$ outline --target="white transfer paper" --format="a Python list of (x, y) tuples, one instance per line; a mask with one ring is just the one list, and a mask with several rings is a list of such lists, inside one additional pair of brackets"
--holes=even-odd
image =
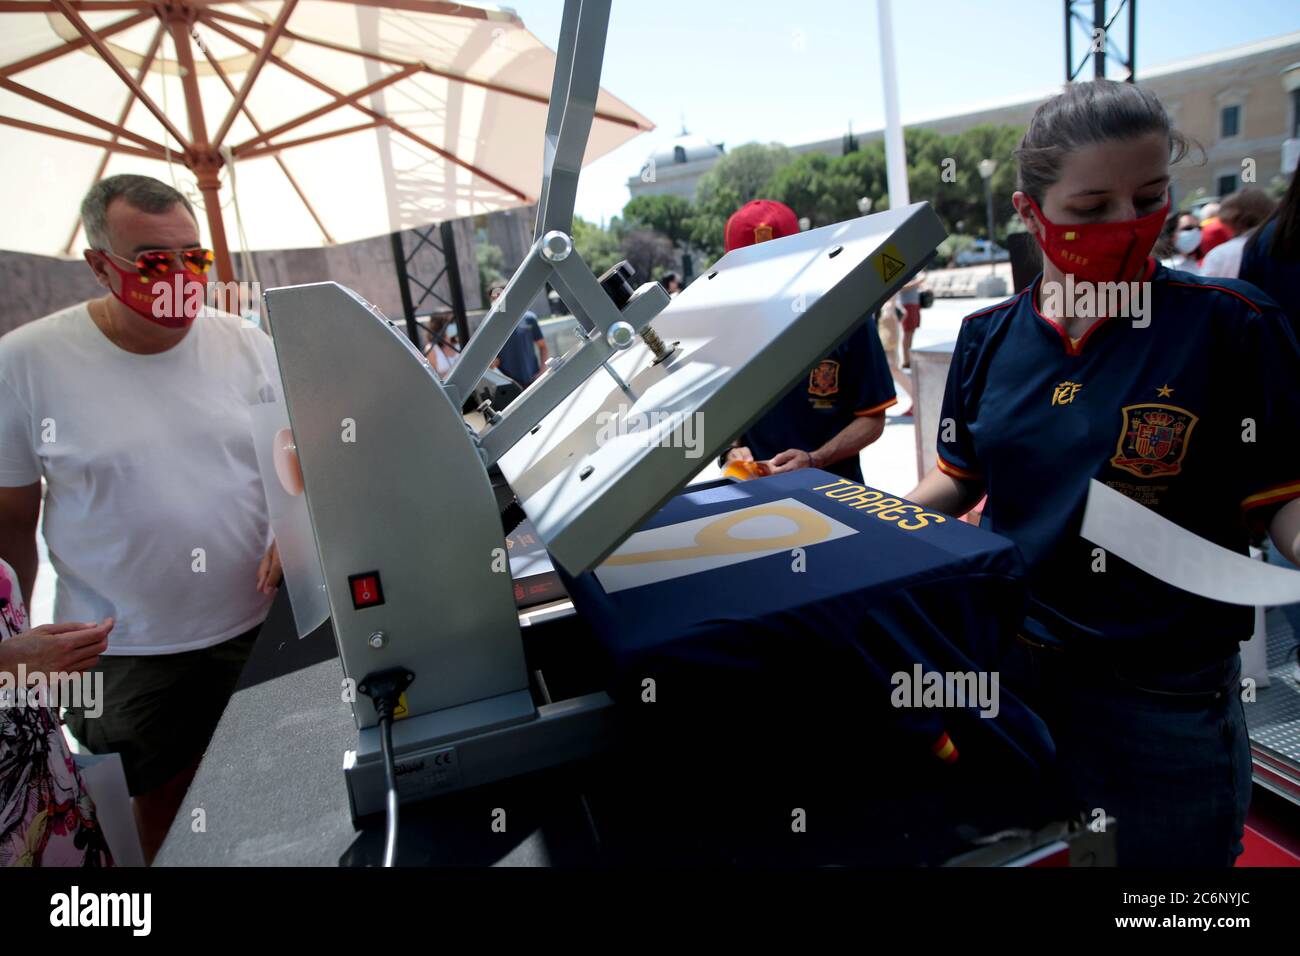
[(1164, 582), (1197, 595), (1232, 604), (1251, 606), (1275, 606), (1300, 602), (1300, 573), (1250, 559), (1198, 536), (1095, 479), (1090, 483), (1081, 536)]
[(250, 406), (252, 434), (266, 498), (270, 523), (278, 549), (299, 638), (307, 637), (329, 618), (329, 605), (314, 535), (304, 495), (291, 496), (284, 488), (275, 468), (274, 455), (277, 433), (289, 427), (287, 411), (281, 402), (268, 402)]

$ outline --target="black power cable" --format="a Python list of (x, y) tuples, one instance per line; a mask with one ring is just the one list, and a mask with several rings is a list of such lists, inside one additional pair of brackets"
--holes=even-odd
[(383, 861), (383, 867), (394, 867), (396, 861), (399, 809), (399, 799), (396, 776), (396, 763), (393, 749), (392, 734), (393, 715), (402, 694), (414, 679), (414, 674), (404, 668), (394, 668), (368, 675), (358, 684), (358, 689), (372, 700), (378, 719), (386, 785), (386, 830)]

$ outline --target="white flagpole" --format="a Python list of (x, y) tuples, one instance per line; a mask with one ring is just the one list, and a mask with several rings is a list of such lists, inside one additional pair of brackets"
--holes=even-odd
[(877, 0), (878, 10), (885, 117), (884, 137), (889, 195), (891, 209), (897, 209), (910, 204), (907, 176), (904, 141), (899, 112), (896, 66), (892, 26), (891, 0)]

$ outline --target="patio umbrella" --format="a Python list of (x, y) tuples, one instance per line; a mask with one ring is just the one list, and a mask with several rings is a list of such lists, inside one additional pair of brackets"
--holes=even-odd
[[(555, 56), (509, 9), (425, 0), (0, 0), (0, 209), (0, 248), (52, 255), (74, 254), (84, 243), (77, 206), (88, 186), (103, 176), (132, 171), (175, 183), (203, 211), (222, 278), (231, 277), (231, 238), (247, 249), (298, 248), (348, 241), (535, 202), (540, 190), (544, 137)], [(619, 99), (601, 90), (584, 163), (605, 154), (654, 124)]]

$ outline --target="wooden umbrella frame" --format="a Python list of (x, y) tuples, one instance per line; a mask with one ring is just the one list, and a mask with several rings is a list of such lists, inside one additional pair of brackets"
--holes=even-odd
[[(166, 161), (174, 158), (193, 172), (202, 195), (219, 278), (226, 280), (235, 277), (218, 196), (226, 151), (237, 161), (272, 156), (320, 231), (325, 245), (334, 239), (285, 164), (282, 153), (292, 148), (383, 126), (499, 188), (523, 203), (535, 202), (535, 198), (435, 144), (381, 113), (360, 104), (367, 95), (420, 73), (547, 105), (548, 97), (435, 68), (419, 61), (409, 61), (296, 33), (288, 29), (299, 0), (284, 0), (274, 22), (265, 22), (214, 9), (221, 0), (0, 0), (0, 13), (60, 13), (77, 32), (78, 37), (14, 63), (0, 65), (0, 88), (105, 131), (108, 140), (0, 115), (0, 124), (104, 149), (94, 180), (100, 179), (113, 152)], [(89, 46), (128, 88), (128, 98), (114, 121), (94, 116), (21, 84), (15, 75)], [(283, 38), (357, 56), (398, 68), (388, 75), (353, 92), (341, 92), (282, 59), (273, 48)], [(269, 130), (263, 130), (246, 105), (249, 94), (268, 62), (332, 97), (330, 102)], [(156, 58), (164, 36), (169, 34), (178, 53), (189, 133), (183, 134), (141, 85)], [(472, 19), (503, 16), (499, 13), (440, 0), (328, 0), (334, 2)], [(208, 49), (193, 39), (197, 22), (254, 55), (241, 83), (237, 87)], [(233, 99), (219, 123), (210, 128), (204, 112), (195, 66), (194, 45), (198, 47)], [(107, 42), (110, 37), (152, 19), (159, 23), (134, 74), (127, 69)], [(363, 123), (296, 139), (281, 138), (308, 122), (342, 108), (351, 108), (367, 117)], [(125, 128), (126, 118), (137, 101), (151, 113), (180, 148), (173, 149)], [(247, 141), (228, 147), (226, 142), (235, 120), (242, 113), (255, 130)], [(97, 30), (88, 25), (81, 14), (121, 10), (128, 15)], [(612, 123), (639, 128), (637, 121), (597, 110), (596, 116)], [(234, 25), (262, 32), (261, 43), (254, 43), (230, 29)], [(69, 253), (81, 224), (76, 222), (64, 250)]]

